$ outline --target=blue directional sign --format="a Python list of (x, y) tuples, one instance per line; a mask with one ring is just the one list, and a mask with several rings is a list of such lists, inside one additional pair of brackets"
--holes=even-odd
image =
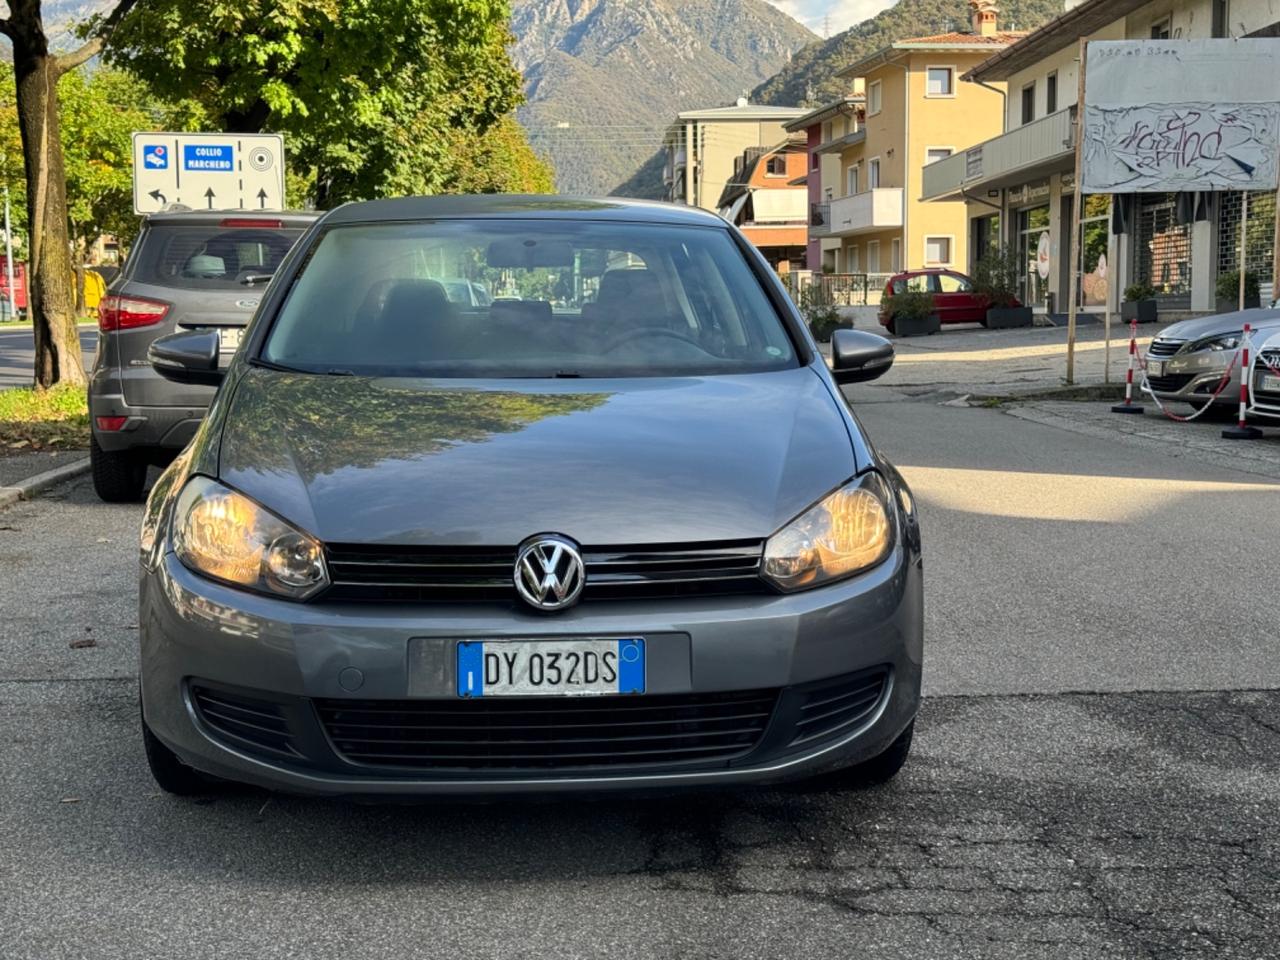
[(231, 172), (235, 170), (234, 147), (230, 144), (189, 144), (183, 144), (183, 169), (192, 171), (213, 172)]
[(159, 170), (168, 168), (168, 149), (163, 145), (155, 145), (145, 148), (143, 155), (143, 162), (146, 168)]

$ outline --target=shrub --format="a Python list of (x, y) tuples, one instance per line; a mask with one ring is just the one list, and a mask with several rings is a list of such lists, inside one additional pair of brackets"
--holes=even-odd
[(935, 312), (934, 295), (928, 291), (916, 290), (906, 290), (892, 296), (888, 301), (885, 311), (891, 321), (905, 320), (909, 321), (926, 319)]
[(975, 293), (985, 302), (988, 308), (1008, 308), (1019, 304), (1018, 294), (1022, 265), (1019, 256), (1009, 248), (1002, 247), (989, 250), (975, 263), (974, 276)]
[(835, 329), (852, 325), (842, 317), (830, 296), (820, 284), (808, 284), (801, 288), (799, 306), (813, 336), (820, 342), (829, 341)]
[[(1238, 302), (1240, 278), (1239, 270), (1219, 274), (1216, 285), (1216, 295), (1218, 299), (1234, 302)], [(1251, 271), (1245, 271), (1245, 301), (1256, 302), (1260, 296), (1260, 282), (1257, 274)]]
[(1135, 283), (1127, 287), (1124, 292), (1124, 300), (1127, 302), (1133, 302), (1145, 300), (1154, 299), (1156, 295), (1156, 291), (1154, 287), (1149, 284), (1143, 283)]

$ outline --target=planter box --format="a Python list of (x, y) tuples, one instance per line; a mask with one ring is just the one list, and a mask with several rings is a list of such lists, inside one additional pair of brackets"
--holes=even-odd
[(933, 314), (925, 318), (895, 318), (893, 322), (895, 335), (899, 337), (922, 336), (940, 332), (941, 324), (939, 315)]
[(853, 321), (848, 319), (843, 319), (833, 327), (823, 330), (815, 328), (811, 323), (810, 330), (816, 340), (821, 343), (825, 343), (830, 341), (834, 331), (838, 329), (853, 329), (854, 325)]
[(986, 327), (990, 329), (1000, 329), (1024, 327), (1031, 327), (1033, 323), (1033, 310), (1029, 307), (1020, 307), (998, 308), (992, 307), (987, 310), (986, 317)]
[[(1233, 297), (1229, 299), (1217, 298), (1215, 311), (1219, 314), (1237, 312), (1239, 308), (1239, 301), (1238, 297)], [(1244, 303), (1244, 309), (1253, 309), (1261, 306), (1261, 301), (1260, 296), (1246, 296)]]
[(1121, 317), (1125, 322), (1129, 322), (1136, 318), (1139, 323), (1153, 323), (1157, 321), (1158, 315), (1158, 302), (1153, 299), (1138, 301), (1126, 301), (1121, 304)]

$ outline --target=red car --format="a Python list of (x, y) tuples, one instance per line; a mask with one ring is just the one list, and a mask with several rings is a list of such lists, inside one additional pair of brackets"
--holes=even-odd
[(965, 323), (980, 323), (985, 325), (988, 305), (985, 299), (976, 293), (974, 281), (966, 275), (951, 270), (937, 268), (906, 271), (893, 276), (887, 283), (882, 294), (879, 322), (893, 333), (887, 310), (887, 306), (893, 295), (906, 290), (926, 290), (934, 294), (936, 311), (942, 324)]

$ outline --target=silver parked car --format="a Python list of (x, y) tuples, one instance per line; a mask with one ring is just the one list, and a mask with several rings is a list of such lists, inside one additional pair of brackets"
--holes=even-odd
[(267, 281), (294, 242), (317, 215), (306, 213), (184, 211), (150, 214), (143, 219), (141, 232), (123, 269), (99, 305), (99, 341), (88, 392), (91, 421), (91, 467), (96, 493), (106, 501), (140, 501), (148, 464), (168, 462), (191, 439), (215, 392), (211, 386), (170, 382), (158, 375), (147, 361), (147, 349), (156, 338), (179, 330), (202, 329), (218, 332), (221, 351), (230, 356), (258, 304)]
[(1254, 344), (1280, 329), (1280, 308), (1256, 308), (1182, 321), (1167, 326), (1151, 343), (1146, 354), (1147, 372), (1144, 388), (1164, 402), (1188, 403), (1199, 410), (1222, 385), (1224, 373), (1231, 367), (1231, 377), (1213, 402), (1225, 415), (1238, 410), (1240, 377), (1240, 351), (1245, 323), (1252, 325)]
[[(203, 427), (153, 488), (142, 529), (140, 611), (143, 738), (160, 786), (181, 794), (204, 789), (209, 775), (289, 791), (334, 795), (500, 794), (764, 783), (835, 771), (857, 782), (889, 779), (906, 761), (921, 693), (922, 575), (916, 506), (902, 477), (871, 445), (837, 385), (879, 377), (894, 359), (890, 342), (866, 331), (837, 331), (829, 369), (768, 263), (730, 224), (701, 210), (609, 200), (475, 197), (371, 201), (343, 206), (318, 221), (279, 268), (240, 350), (224, 369), (216, 332), (193, 330), (158, 339), (150, 351), (155, 368), (178, 383), (222, 384)], [(521, 293), (485, 306), (454, 302), (433, 272)]]

